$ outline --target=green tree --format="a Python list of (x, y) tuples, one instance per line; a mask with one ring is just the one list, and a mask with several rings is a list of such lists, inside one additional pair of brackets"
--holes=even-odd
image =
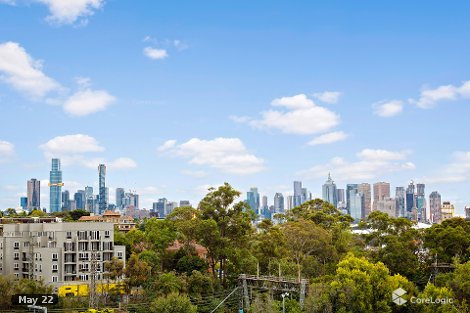
[(209, 193), (203, 198), (199, 204), (199, 208), (201, 216), (201, 221), (198, 232), (201, 243), (207, 248), (211, 261), (213, 273), (216, 274), (215, 264), (218, 263), (219, 269), (219, 279), (223, 283), (227, 274), (227, 262), (230, 257), (230, 252), (235, 249), (247, 246), (248, 238), (253, 231), (251, 224), (251, 219), (254, 213), (244, 201), (235, 202), (240, 195), (240, 192), (233, 189), (227, 182), (223, 185), (216, 189), (213, 188), (209, 189)]
[(176, 293), (172, 293), (167, 296), (158, 298), (153, 301), (149, 308), (149, 312), (154, 313), (197, 313), (197, 306), (193, 305), (188, 297), (183, 295), (180, 295)]
[(142, 260), (134, 252), (127, 261), (126, 267), (124, 272), (126, 277), (125, 284), (126, 284), (126, 288), (129, 294), (132, 287), (139, 287), (143, 285), (149, 278), (151, 271), (151, 267), (146, 262)]
[(90, 212), (87, 211), (82, 209), (76, 209), (78, 210), (73, 210), (69, 212), (68, 212), (70, 216), (73, 221), (77, 221), (83, 216), (90, 216)]
[(177, 235), (175, 227), (173, 222), (169, 220), (163, 220), (152, 218), (147, 220), (145, 224), (145, 240), (150, 243), (154, 250), (159, 253), (163, 253), (165, 249), (171, 245), (177, 239)]

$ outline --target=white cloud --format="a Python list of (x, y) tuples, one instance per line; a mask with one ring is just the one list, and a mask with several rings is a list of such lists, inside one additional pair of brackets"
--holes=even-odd
[(423, 177), (421, 180), (426, 183), (452, 183), (463, 182), (468, 180), (470, 176), (470, 151), (457, 151), (452, 154), (451, 158), (451, 162), (444, 166), (440, 169), (434, 175), (430, 176)]
[(348, 137), (348, 135), (342, 131), (337, 131), (335, 132), (327, 133), (319, 136), (315, 138), (307, 144), (311, 145), (315, 145), (328, 144), (344, 140)]
[(167, 51), (164, 49), (160, 49), (149, 47), (145, 47), (143, 51), (145, 56), (146, 56), (151, 59), (158, 60), (164, 59), (169, 56), (168, 55)]
[(112, 169), (130, 169), (135, 168), (137, 167), (137, 163), (132, 159), (127, 157), (120, 157), (122, 158), (118, 158), (113, 161), (109, 163), (109, 168)]
[(470, 81), (465, 81), (467, 82), (463, 82), (461, 86), (447, 85), (440, 86), (436, 88), (432, 89), (426, 88), (421, 91), (420, 98), (417, 100), (412, 100), (409, 102), (415, 103), (419, 107), (425, 109), (434, 107), (438, 102), (443, 101), (450, 101), (457, 100), (463, 98), (470, 98)]
[(13, 42), (7, 42), (0, 45), (0, 79), (14, 88), (30, 97), (36, 98), (40, 98), (51, 92), (61, 88), (59, 84), (54, 80), (46, 75), (42, 71), (42, 61), (34, 60), (26, 51), (26, 50), (17, 43)]
[(384, 101), (377, 103), (373, 105), (374, 111), (375, 114), (382, 117), (391, 117), (400, 114), (403, 110), (403, 101), (397, 100), (393, 100), (389, 101)]
[(79, 20), (80, 20), (81, 24), (87, 24), (87, 17), (92, 16), (95, 12), (103, 7), (105, 2), (104, 0), (36, 0), (36, 1), (45, 5), (48, 7), (50, 14), (47, 18), (48, 21), (55, 24), (73, 24)]
[(195, 178), (200, 178), (207, 177), (208, 175), (208, 173), (204, 171), (198, 170), (183, 170), (181, 173), (184, 175), (189, 176)]
[(174, 147), (175, 146), (177, 141), (175, 140), (167, 140), (164, 144), (157, 148), (159, 149), (156, 149), (160, 152), (166, 151)]
[(193, 138), (186, 142), (179, 145), (174, 144), (168, 145), (168, 141), (157, 149), (161, 151), (165, 151), (189, 160), (189, 164), (202, 165), (206, 165), (219, 170), (225, 173), (243, 175), (256, 173), (264, 170), (264, 160), (249, 153), (240, 139), (236, 138), (223, 138), (219, 137), (212, 140), (204, 140), (197, 138)]
[(313, 96), (320, 101), (327, 103), (334, 104), (338, 102), (341, 95), (341, 92), (333, 91), (323, 91), (325, 92), (314, 93)]
[(337, 179), (342, 181), (363, 180), (369, 180), (384, 175), (385, 173), (401, 171), (414, 170), (416, 166), (411, 162), (406, 160), (410, 152), (404, 151), (392, 151), (376, 149), (365, 149), (356, 154), (358, 160), (351, 162), (339, 157), (332, 158), (327, 164), (316, 165), (306, 170), (300, 172), (299, 174), (307, 178), (325, 178), (330, 171)]
[(81, 134), (58, 136), (48, 141), (47, 143), (40, 145), (40, 149), (49, 157), (59, 156), (65, 154), (71, 154), (93, 152), (99, 152), (104, 151), (103, 147), (99, 145), (98, 141), (93, 137), (87, 135)]
[(80, 90), (78, 91), (67, 99), (64, 104), (64, 110), (71, 115), (80, 117), (101, 111), (105, 110), (110, 105), (115, 101), (115, 97), (111, 95), (105, 90), (93, 90), (86, 88), (88, 89)]
[(50, 140), (44, 144), (40, 145), (40, 149), (43, 151), (44, 155), (47, 159), (53, 158), (60, 158), (63, 165), (76, 165), (91, 168), (96, 168), (101, 163), (107, 164), (109, 168), (114, 170), (129, 169), (137, 167), (137, 163), (133, 159), (126, 157), (120, 157), (110, 161), (100, 155), (96, 155), (97, 153), (101, 153), (105, 150), (93, 136), (81, 134), (58, 136)]
[(250, 124), (255, 127), (267, 129), (278, 129), (284, 133), (305, 135), (319, 133), (327, 131), (339, 124), (340, 120), (339, 116), (335, 113), (323, 107), (316, 105), (312, 100), (307, 98), (303, 93), (292, 97), (285, 97), (273, 100), (272, 105), (278, 107), (282, 107), (287, 108), (287, 111), (275, 110), (270, 110), (262, 113), (262, 119), (250, 121)]
[(229, 116), (229, 119), (237, 123), (247, 123), (251, 121), (252, 119), (253, 118), (246, 116), (242, 116), (233, 115)]
[(7, 160), (12, 156), (14, 155), (14, 145), (11, 143), (7, 141), (0, 140), (0, 162), (6, 161)]

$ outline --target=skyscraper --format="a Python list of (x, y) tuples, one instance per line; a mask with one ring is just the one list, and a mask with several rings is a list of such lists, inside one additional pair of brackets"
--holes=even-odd
[(294, 191), (293, 200), (293, 204), (292, 202), (293, 207), (296, 207), (301, 205), (302, 203), (302, 182), (300, 181), (294, 181), (293, 184)]
[(27, 208), (30, 210), (36, 209), (40, 209), (40, 181), (34, 178), (31, 179), (27, 181), (27, 199), (28, 197), (27, 204)]
[(99, 214), (103, 214), (106, 210), (107, 209), (106, 188), (105, 180), (106, 174), (106, 167), (103, 163), (98, 166), (99, 178)]
[(417, 220), (421, 222), (425, 222), (427, 219), (426, 209), (425, 188), (425, 184), (417, 184), (416, 197), (417, 218)]
[(415, 186), (413, 181), (412, 180), (406, 189), (405, 200), (406, 216), (407, 218), (411, 218), (412, 217), (413, 209), (416, 208), (415, 195)]
[(28, 202), (28, 198), (26, 197), (21, 197), (20, 200), (20, 205), (23, 210), (26, 210), (27, 208)]
[(433, 191), (429, 196), (430, 217), (431, 221), (434, 223), (440, 223), (441, 219), (441, 206), (442, 208), (441, 196), (437, 191)]
[(53, 158), (51, 167), (49, 184), (50, 190), (50, 212), (57, 212), (61, 211), (61, 187), (64, 185), (62, 181), (62, 175), (60, 159)]
[(387, 214), (391, 217), (396, 217), (396, 199), (388, 197), (386, 197), (377, 201), (377, 210), (383, 212)]
[(123, 207), (123, 202), (125, 195), (125, 193), (124, 188), (116, 188), (116, 206), (118, 209), (122, 209)]
[(337, 203), (338, 208), (345, 208), (346, 206), (345, 190), (343, 189), (337, 189)]
[(85, 191), (83, 190), (78, 190), (74, 195), (74, 199), (76, 207), (76, 209), (81, 209), (81, 210), (85, 209), (86, 204), (86, 200)]
[(406, 217), (405, 208), (405, 188), (403, 187), (396, 187), (395, 196), (397, 213), (397, 217)]
[(247, 202), (250, 207), (253, 211), (254, 213), (259, 214), (260, 202), (260, 197), (258, 191), (259, 190), (255, 187), (252, 187), (247, 193)]
[(282, 194), (283, 193), (276, 193), (274, 197), (274, 212), (277, 213), (284, 213), (284, 198)]
[(89, 186), (86, 186), (85, 189), (86, 206), (85, 208), (88, 212), (93, 213), (94, 213), (94, 202), (93, 187)]
[(351, 194), (354, 195), (358, 192), (358, 185), (356, 184), (347, 184), (346, 189), (346, 207), (348, 212), (350, 213), (351, 211), (351, 207), (350, 203), (351, 201), (350, 197), (351, 193), (351, 190), (354, 190), (354, 193)]
[(363, 203), (362, 208), (363, 206), (363, 218), (367, 217), (370, 214), (371, 210), (371, 185), (367, 183), (362, 183), (358, 185), (357, 189), (359, 194), (361, 195)]
[(67, 190), (66, 190), (62, 192), (62, 199), (61, 208), (64, 210), (70, 210), (70, 192)]
[(328, 174), (328, 179), (322, 187), (322, 192), (323, 200), (328, 202), (334, 206), (336, 209), (337, 205), (337, 194), (336, 185), (332, 179), (330, 174)]
[(291, 210), (294, 206), (294, 200), (292, 195), (288, 195), (286, 201), (287, 210)]
[(350, 209), (349, 213), (351, 216), (356, 222), (363, 218), (363, 204), (362, 197), (360, 193), (358, 193), (357, 189), (350, 189), (349, 193), (350, 205)]
[(385, 182), (378, 182), (373, 185), (374, 195), (373, 211), (374, 210), (376, 210), (378, 201), (386, 198), (390, 198), (390, 184)]
[(164, 218), (166, 216), (167, 206), (167, 199), (165, 198), (161, 198), (157, 200), (159, 201), (155, 203), (153, 203), (153, 211), (158, 214), (159, 219), (160, 218)]
[(450, 204), (452, 203), (448, 201), (444, 201), (441, 208), (441, 222), (447, 219), (453, 218), (455, 209), (453, 204)]

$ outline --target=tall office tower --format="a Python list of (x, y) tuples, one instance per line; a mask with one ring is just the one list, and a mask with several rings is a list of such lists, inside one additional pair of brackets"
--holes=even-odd
[(425, 184), (417, 184), (416, 187), (416, 200), (417, 216), (417, 220), (421, 222), (425, 222), (427, 219), (426, 209), (425, 188)]
[(61, 206), (62, 210), (69, 210), (70, 208), (70, 192), (67, 190), (66, 190), (62, 192), (62, 201)]
[(191, 204), (189, 200), (180, 200), (179, 206), (182, 207), (191, 206)]
[(39, 209), (40, 209), (40, 181), (34, 178), (31, 179), (27, 181), (27, 196), (28, 200), (27, 201), (27, 206), (28, 210)]
[(301, 202), (302, 204), (310, 200), (310, 198), (309, 194), (310, 194), (307, 189), (308, 188), (302, 188), (301, 191)]
[(302, 203), (302, 182), (300, 181), (294, 181), (293, 184), (294, 191), (293, 200), (292, 206), (295, 207), (300, 206)]
[(23, 210), (26, 210), (28, 205), (28, 198), (26, 197), (20, 197), (20, 205)]
[(407, 218), (411, 218), (413, 210), (416, 206), (415, 195), (415, 186), (413, 181), (412, 180), (406, 189), (405, 200), (406, 216)]
[(453, 203), (452, 205), (449, 201), (445, 201), (442, 203), (441, 212), (441, 222), (447, 219), (453, 218), (455, 209)]
[(358, 184), (347, 184), (346, 189), (346, 207), (348, 212), (352, 212), (350, 210), (350, 200), (351, 190), (354, 190), (355, 192), (351, 194), (355, 195), (358, 191)]
[(50, 190), (50, 212), (57, 212), (61, 211), (61, 187), (64, 185), (62, 181), (62, 174), (60, 160), (61, 159), (53, 158), (51, 167), (49, 184)]
[(470, 206), (465, 206), (464, 211), (465, 209), (465, 218), (467, 221), (470, 220)]
[(349, 213), (352, 218), (357, 222), (361, 219), (363, 218), (363, 205), (362, 194), (358, 193), (357, 189), (351, 189), (349, 192), (350, 205), (350, 209)]
[(332, 179), (330, 174), (328, 174), (328, 179), (322, 187), (322, 196), (323, 200), (328, 202), (334, 206), (336, 209), (337, 205), (337, 194), (336, 185)]
[(283, 193), (275, 193), (274, 198), (274, 213), (284, 213), (284, 198), (282, 194)]
[(385, 182), (378, 182), (373, 185), (374, 197), (373, 210), (376, 210), (378, 201), (383, 199), (386, 198), (390, 198), (390, 184)]
[(252, 187), (248, 193), (247, 191), (247, 202), (250, 207), (253, 211), (254, 213), (259, 214), (260, 203), (260, 199), (259, 195), (258, 190), (256, 187)]
[(363, 203), (363, 211), (364, 215), (363, 218), (365, 218), (370, 214), (371, 210), (371, 185), (367, 183), (362, 183), (358, 185), (357, 190), (358, 188), (358, 193), (361, 194)]
[(125, 193), (124, 188), (116, 188), (116, 206), (118, 209), (122, 209), (124, 206), (123, 207), (123, 202), (125, 195)]
[(338, 188), (337, 191), (337, 199), (338, 203), (341, 202), (342, 202), (346, 203), (345, 194), (345, 190), (340, 188)]
[(103, 163), (98, 166), (99, 180), (99, 214), (103, 214), (106, 210), (107, 209), (106, 192), (106, 185), (105, 181), (106, 173), (106, 167)]
[(294, 197), (292, 195), (288, 195), (290, 196), (287, 196), (286, 201), (287, 199), (286, 204), (287, 210), (291, 210), (294, 206)]
[(76, 203), (76, 208), (79, 209), (83, 210), (85, 209), (86, 201), (85, 191), (83, 190), (78, 190), (74, 195), (75, 205)]
[(441, 206), (442, 208), (441, 196), (437, 191), (433, 191), (429, 196), (430, 217), (430, 218), (433, 223), (440, 223), (441, 221)]
[(178, 207), (178, 203), (173, 201), (172, 202), (168, 202), (166, 206), (166, 215), (167, 215), (171, 214), (174, 210), (174, 209)]
[(85, 210), (89, 212), (94, 212), (94, 202), (93, 187), (89, 186), (87, 186), (85, 187), (85, 191), (86, 205)]
[(159, 218), (163, 218), (166, 216), (167, 208), (167, 199), (165, 198), (160, 198), (157, 203), (153, 207)]
[(397, 210), (396, 215), (398, 217), (406, 217), (405, 208), (405, 188), (403, 187), (396, 187), (395, 193), (396, 207)]

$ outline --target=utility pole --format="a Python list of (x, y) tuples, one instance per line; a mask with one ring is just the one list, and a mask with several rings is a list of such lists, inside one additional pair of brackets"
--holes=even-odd
[(282, 298), (283, 313), (285, 313), (285, 297), (290, 295), (288, 294), (290, 293), (286, 292), (281, 294)]
[(89, 295), (89, 308), (96, 308), (97, 306), (97, 301), (96, 282), (97, 262), (97, 255), (95, 251), (91, 251), (90, 262), (91, 260), (90, 269), (90, 274)]

